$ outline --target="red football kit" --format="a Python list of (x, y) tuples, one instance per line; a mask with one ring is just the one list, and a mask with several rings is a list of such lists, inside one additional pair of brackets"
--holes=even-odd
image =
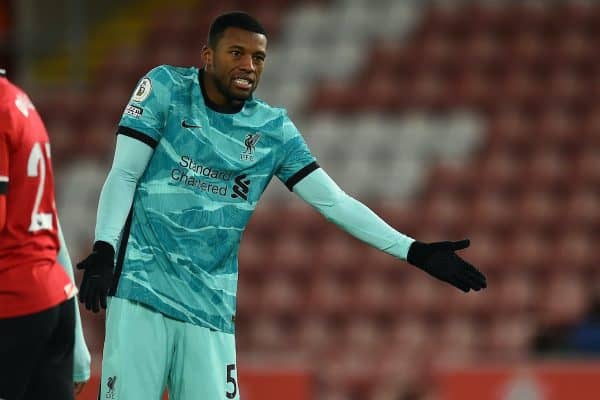
[(54, 192), (54, 181), (50, 158), (49, 138), (42, 120), (26, 94), (4, 77), (0, 77), (0, 198), (4, 197), (6, 206), (5, 225), (0, 228), (0, 318), (14, 317), (38, 312), (54, 306), (72, 297), (76, 290), (68, 275), (57, 262), (59, 246), (57, 219)]

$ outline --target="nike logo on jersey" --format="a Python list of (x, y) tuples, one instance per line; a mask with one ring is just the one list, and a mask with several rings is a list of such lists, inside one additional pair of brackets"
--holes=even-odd
[(185, 128), (201, 128), (201, 125), (190, 124), (185, 120), (183, 120), (181, 124), (182, 127)]

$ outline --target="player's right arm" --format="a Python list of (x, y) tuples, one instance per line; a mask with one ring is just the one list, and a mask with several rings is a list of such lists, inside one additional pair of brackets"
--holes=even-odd
[(131, 208), (138, 180), (142, 176), (153, 153), (153, 149), (140, 141), (124, 135), (118, 135), (114, 161), (101, 191), (97, 214), (96, 232), (92, 253), (76, 267), (85, 271), (80, 288), (79, 299), (88, 309), (98, 313), (101, 307), (106, 308), (106, 300), (113, 278), (115, 248)]
[(88, 310), (98, 312), (101, 308), (106, 308), (106, 299), (113, 280), (115, 248), (132, 207), (137, 183), (144, 173), (162, 134), (170, 102), (170, 93), (169, 89), (170, 75), (165, 67), (157, 67), (140, 80), (126, 108), (119, 124), (116, 148), (113, 163), (101, 192), (98, 207), (93, 252), (88, 257), (78, 264), (76, 268), (84, 270), (84, 276), (81, 284), (79, 298)]

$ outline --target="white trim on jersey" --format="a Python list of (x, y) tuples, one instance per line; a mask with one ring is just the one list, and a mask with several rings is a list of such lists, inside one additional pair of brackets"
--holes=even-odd
[(7, 176), (0, 176), (0, 182), (7, 182), (9, 181), (9, 177)]

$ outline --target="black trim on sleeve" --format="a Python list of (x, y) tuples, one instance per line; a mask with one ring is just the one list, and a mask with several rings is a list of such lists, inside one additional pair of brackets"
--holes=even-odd
[(291, 191), (293, 191), (293, 187), (300, 181), (312, 172), (320, 167), (316, 161), (312, 162), (301, 169), (288, 179), (285, 183), (286, 187)]
[(8, 181), (0, 181), (0, 194), (4, 194), (8, 193)]
[(157, 141), (146, 134), (140, 132), (129, 127), (119, 126), (117, 130), (117, 135), (120, 134), (131, 137), (140, 141), (146, 144), (154, 149), (158, 145), (158, 141)]

